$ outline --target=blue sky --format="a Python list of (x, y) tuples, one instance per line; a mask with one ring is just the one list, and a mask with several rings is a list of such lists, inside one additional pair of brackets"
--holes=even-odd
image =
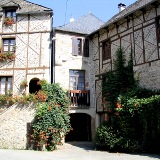
[[(109, 19), (114, 15), (119, 12), (118, 8), (118, 4), (120, 3), (124, 3), (127, 6), (135, 2), (137, 0), (28, 0), (28, 1), (53, 9), (54, 15), (54, 20), (53, 25), (54, 27), (61, 26), (65, 24), (69, 23), (69, 20), (72, 16), (75, 20), (82, 16), (90, 12), (100, 19), (105, 22)], [(67, 10), (66, 7), (66, 3), (67, 5)]]

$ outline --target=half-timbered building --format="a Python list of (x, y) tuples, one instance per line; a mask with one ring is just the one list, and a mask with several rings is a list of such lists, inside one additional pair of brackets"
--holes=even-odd
[[(103, 115), (104, 109), (102, 103), (102, 82), (103, 74), (108, 71), (114, 70), (113, 65), (114, 60), (116, 51), (120, 47), (124, 49), (127, 60), (132, 51), (134, 64), (135, 78), (138, 78), (141, 86), (146, 88), (153, 89), (160, 89), (160, 48), (159, 50), (160, 44), (160, 9), (159, 0), (137, 0), (136, 2), (125, 8), (125, 5), (122, 5), (124, 10), (120, 10), (120, 12), (114, 16), (96, 31), (90, 34), (89, 39), (90, 37), (90, 52), (93, 56), (95, 75), (96, 100), (96, 110), (99, 115)], [(118, 6), (121, 7), (121, 5)]]
[[(50, 69), (51, 61), (51, 47), (52, 47), (51, 43), (52, 19), (52, 9), (48, 8), (23, 0), (4, 0), (0, 2), (0, 94), (4, 94), (8, 92), (12, 92), (15, 94), (19, 94), (25, 91), (28, 93), (34, 93), (39, 89), (37, 85), (37, 81), (44, 78), (50, 82), (51, 73)], [(23, 84), (23, 87), (20, 85)]]

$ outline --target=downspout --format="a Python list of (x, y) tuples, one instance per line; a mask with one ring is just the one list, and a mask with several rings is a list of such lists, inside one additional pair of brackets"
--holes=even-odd
[(54, 40), (55, 33), (53, 28), (52, 30), (52, 72), (51, 83), (55, 83), (55, 38)]
[(54, 83), (54, 44), (52, 43), (54, 43), (52, 39), (53, 39), (53, 27), (52, 29), (53, 23), (53, 16), (52, 14), (51, 21), (51, 25), (50, 40), (50, 82), (51, 84)]

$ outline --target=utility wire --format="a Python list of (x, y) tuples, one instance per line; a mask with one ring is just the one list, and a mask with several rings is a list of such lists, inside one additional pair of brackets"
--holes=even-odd
[(65, 15), (64, 26), (66, 22), (67, 9), (68, 0), (66, 0), (66, 6), (65, 11)]

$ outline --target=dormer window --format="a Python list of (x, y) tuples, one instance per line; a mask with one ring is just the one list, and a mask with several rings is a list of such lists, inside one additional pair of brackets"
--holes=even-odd
[(5, 18), (10, 18), (10, 17), (14, 19), (15, 22), (16, 20), (16, 10), (5, 10)]

